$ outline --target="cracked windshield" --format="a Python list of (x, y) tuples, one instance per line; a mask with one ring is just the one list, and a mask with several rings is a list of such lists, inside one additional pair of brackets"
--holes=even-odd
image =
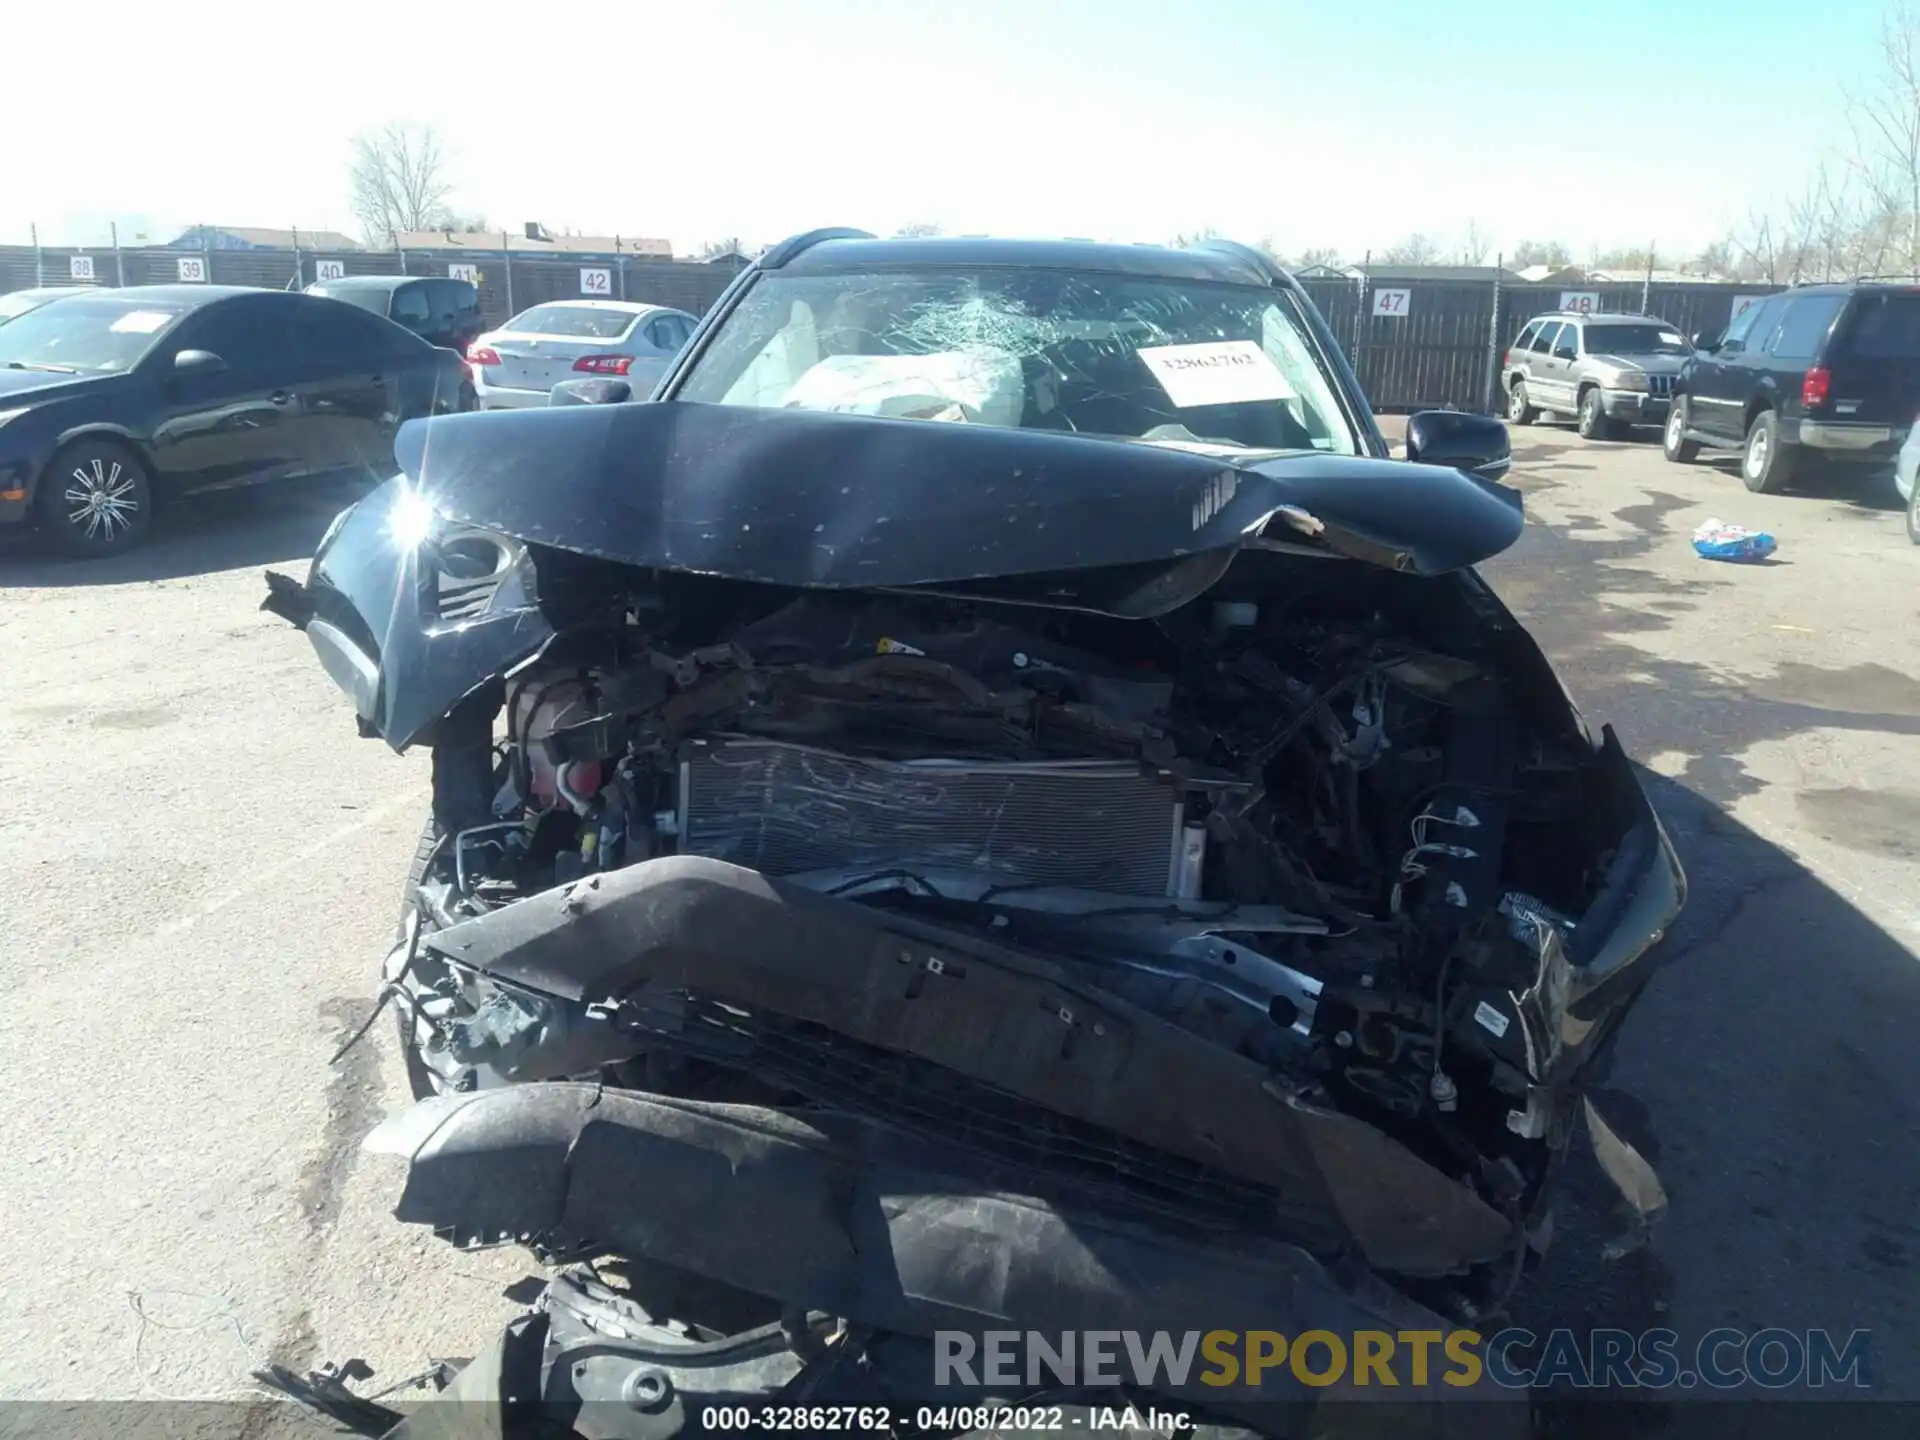
[(0, 189), (0, 1004), (0, 1440), (717, 1440), (780, 1431), (882, 1440), (1720, 1440), (1906, 1440), (1920, 1414), (1920, 644), (1920, 0), (1621, 0), (1572, 12), (1477, 0), (748, 0), (590, 7), (212, 0), (70, 12), (0, 0), (8, 147)]

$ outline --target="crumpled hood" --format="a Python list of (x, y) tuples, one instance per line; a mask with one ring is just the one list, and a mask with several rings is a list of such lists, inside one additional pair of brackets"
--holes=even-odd
[(443, 514), (543, 545), (642, 566), (790, 586), (860, 588), (941, 585), (1141, 566), (1170, 566), (1190, 557), (1236, 550), (1261, 533), (1422, 574), (1441, 574), (1476, 564), (1512, 545), (1523, 525), (1520, 496), (1508, 487), (1449, 468), (1307, 452), (1211, 453), (1049, 432), (799, 411), (666, 402), (475, 414), (411, 422), (399, 434), (395, 452), (404, 471)]

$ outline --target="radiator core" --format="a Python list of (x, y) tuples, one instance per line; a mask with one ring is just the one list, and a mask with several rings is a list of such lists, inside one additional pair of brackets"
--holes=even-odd
[(1166, 896), (1197, 885), (1190, 837), (1183, 837), (1184, 793), (1172, 783), (1125, 761), (999, 762), (870, 759), (781, 742), (730, 738), (689, 746), (680, 769), (680, 849), (777, 875), (853, 867), (970, 870), (1009, 884), (1068, 886), (1123, 894)]

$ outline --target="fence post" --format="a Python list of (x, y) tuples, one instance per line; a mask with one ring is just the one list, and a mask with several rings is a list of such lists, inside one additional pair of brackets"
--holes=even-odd
[(1496, 378), (1499, 367), (1501, 337), (1502, 280), (1504, 269), (1504, 253), (1497, 254), (1492, 282), (1492, 304), (1489, 325), (1488, 353), (1481, 408), (1484, 413), (1494, 413), (1494, 397), (1497, 387)]
[(1648, 252), (1646, 271), (1644, 276), (1640, 306), (1640, 314), (1649, 314), (1650, 300), (1650, 292), (1655, 261), (1654, 244), (1650, 242)]
[(203, 225), (197, 227), (200, 235), (202, 254), (202, 272), (205, 283), (210, 284), (216, 283), (211, 260), (212, 248), (210, 231)]
[(37, 223), (30, 222), (30, 236), (34, 252), (35, 274), (35, 283), (36, 287), (44, 286), (44, 259), (37, 229)]
[(303, 262), (297, 227), (293, 227), (292, 232), (293, 265), (294, 269), (292, 289), (298, 291), (304, 288)]
[(126, 283), (124, 268), (124, 261), (117, 232), (117, 222), (110, 222), (110, 233), (116, 264), (116, 282), (119, 287), (124, 288)]
[(504, 282), (508, 314), (510, 318), (515, 312), (511, 256), (507, 232), (503, 231), (501, 235), (503, 259)]
[(618, 298), (623, 302), (627, 299), (626, 286), (626, 256), (622, 248), (622, 243), (620, 237), (616, 235), (615, 239), (617, 272), (618, 276)]
[(1350, 342), (1350, 362), (1357, 378), (1361, 378), (1362, 390), (1366, 389), (1365, 379), (1360, 377), (1361, 342), (1366, 318), (1365, 316), (1371, 253), (1369, 249), (1364, 255), (1360, 275), (1356, 277), (1356, 306)]

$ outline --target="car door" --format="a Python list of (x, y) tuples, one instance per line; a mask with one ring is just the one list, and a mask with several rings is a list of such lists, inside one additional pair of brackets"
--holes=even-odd
[(311, 472), (362, 471), (385, 477), (394, 469), (393, 440), (408, 408), (403, 398), (412, 370), (431, 363), (435, 350), (425, 339), (369, 312), (314, 299), (297, 318), (297, 348), (289, 358), (289, 381), (310, 418), (304, 468)]
[(1744, 440), (1746, 408), (1759, 380), (1752, 347), (1771, 333), (1784, 308), (1787, 297), (1779, 294), (1752, 306), (1736, 317), (1715, 349), (1699, 356), (1687, 388), (1692, 428), (1722, 443), (1736, 444)]
[[(288, 307), (296, 303), (327, 304), (301, 296), (265, 291), (217, 300), (188, 316), (142, 364), (156, 384), (158, 403), (151, 450), (157, 485), (171, 492), (228, 487), (273, 479), (302, 469), (304, 413), (285, 375)], [(185, 351), (204, 351), (218, 357), (218, 366), (185, 374), (175, 369), (178, 357)]]
[(1551, 351), (1544, 359), (1545, 385), (1542, 404), (1559, 414), (1571, 415), (1575, 408), (1575, 390), (1573, 376), (1579, 349), (1579, 327), (1576, 321), (1563, 321), (1551, 339)]

